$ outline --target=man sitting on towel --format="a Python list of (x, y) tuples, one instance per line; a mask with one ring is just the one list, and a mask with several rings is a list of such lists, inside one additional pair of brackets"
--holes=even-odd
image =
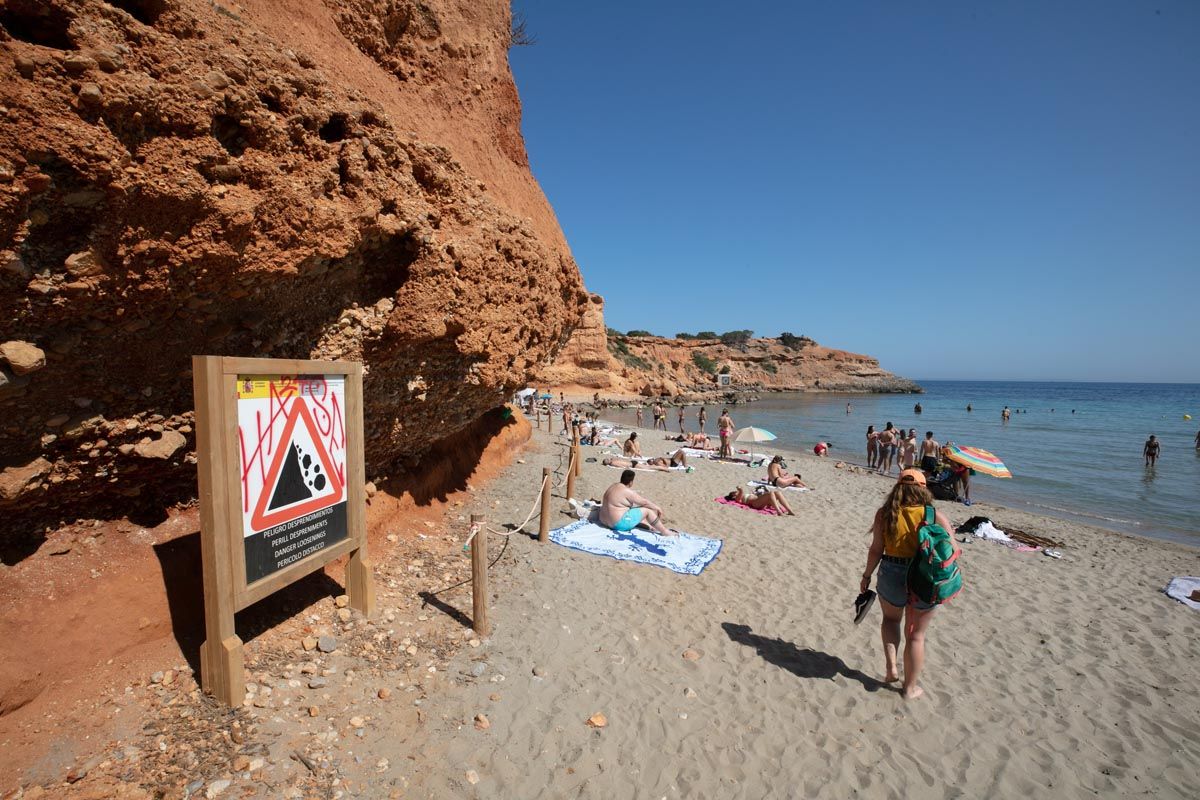
[(612, 485), (604, 493), (598, 519), (601, 524), (618, 532), (627, 532), (641, 524), (664, 536), (673, 536), (677, 534), (661, 524), (662, 508), (632, 490), (631, 485), (636, 475), (632, 469), (627, 469), (622, 472), (619, 482)]

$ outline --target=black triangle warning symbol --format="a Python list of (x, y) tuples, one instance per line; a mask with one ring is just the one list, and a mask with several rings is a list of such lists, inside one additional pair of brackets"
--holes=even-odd
[(300, 464), (300, 448), (294, 443), (290, 447), (268, 506), (268, 510), (273, 510), (312, 498), (312, 493), (305, 481), (303, 471)]

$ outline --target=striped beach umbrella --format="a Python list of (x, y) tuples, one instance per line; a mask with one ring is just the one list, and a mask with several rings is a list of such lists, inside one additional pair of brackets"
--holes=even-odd
[(951, 460), (985, 474), (1000, 478), (1012, 478), (1012, 473), (1000, 459), (992, 453), (981, 448), (951, 444), (944, 448), (944, 455)]

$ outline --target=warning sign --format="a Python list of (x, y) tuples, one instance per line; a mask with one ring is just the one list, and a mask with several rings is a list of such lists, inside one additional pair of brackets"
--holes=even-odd
[(257, 376), (238, 375), (239, 454), (241, 459), (243, 532), (247, 584), (251, 584), (347, 537), (345, 390), (344, 375)]

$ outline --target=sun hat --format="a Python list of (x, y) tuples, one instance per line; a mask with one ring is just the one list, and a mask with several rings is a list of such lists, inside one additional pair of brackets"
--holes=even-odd
[(909, 468), (902, 471), (899, 476), (898, 483), (903, 484), (913, 484), (926, 487), (926, 477), (923, 471)]

